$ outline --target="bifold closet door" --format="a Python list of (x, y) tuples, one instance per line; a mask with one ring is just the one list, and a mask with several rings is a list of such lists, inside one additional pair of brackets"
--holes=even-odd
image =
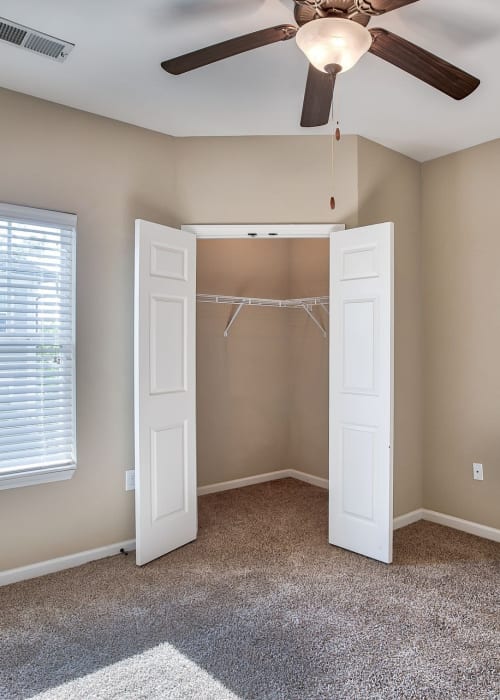
[(136, 493), (136, 564), (142, 565), (195, 539), (197, 531), (196, 462), (196, 399), (195, 376), (196, 290), (196, 239), (193, 234), (137, 219), (135, 236), (134, 367), (135, 457)]
[(338, 232), (331, 234), (330, 257), (330, 484), (329, 543), (387, 563), (392, 562), (392, 487), (393, 387), (393, 224), (388, 223)]

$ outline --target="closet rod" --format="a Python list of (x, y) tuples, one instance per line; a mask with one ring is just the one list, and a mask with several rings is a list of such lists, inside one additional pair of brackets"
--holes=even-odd
[(324, 337), (327, 337), (326, 330), (314, 314), (312, 310), (314, 306), (320, 306), (327, 313), (329, 313), (329, 296), (315, 297), (310, 297), (294, 299), (268, 299), (249, 297), (242, 297), (222, 295), (196, 294), (197, 302), (236, 305), (237, 308), (231, 317), (224, 331), (224, 336), (228, 337), (230, 329), (244, 306), (252, 306), (303, 309), (319, 329)]

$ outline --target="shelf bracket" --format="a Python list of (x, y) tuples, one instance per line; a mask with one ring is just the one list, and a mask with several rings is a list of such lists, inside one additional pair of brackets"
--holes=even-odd
[(324, 338), (327, 338), (327, 334), (325, 329), (317, 319), (312, 312), (308, 306), (309, 305), (303, 304), (302, 307), (306, 313), (320, 330)]
[(230, 319), (224, 331), (224, 337), (228, 337), (230, 329), (245, 304), (244, 303), (240, 303), (237, 307), (234, 313)]

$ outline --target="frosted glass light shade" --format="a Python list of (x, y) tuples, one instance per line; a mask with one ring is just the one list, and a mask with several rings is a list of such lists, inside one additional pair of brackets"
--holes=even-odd
[(371, 46), (372, 38), (368, 30), (363, 26), (353, 21), (339, 18), (323, 18), (308, 22), (299, 29), (296, 35), (296, 43), (314, 67), (323, 72), (330, 72), (324, 67), (333, 64), (341, 65), (341, 73), (352, 68)]

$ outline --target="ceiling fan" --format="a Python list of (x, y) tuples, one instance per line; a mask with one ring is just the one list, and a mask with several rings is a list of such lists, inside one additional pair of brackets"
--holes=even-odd
[(299, 47), (304, 52), (310, 63), (306, 85), (300, 126), (307, 127), (321, 126), (328, 123), (333, 95), (336, 75), (352, 67), (368, 51), (396, 66), (459, 101), (471, 94), (481, 84), (478, 79), (429, 52), (393, 33), (381, 28), (367, 29), (368, 24), (373, 16), (378, 16), (413, 3), (418, 0), (293, 0), (295, 20), (298, 26), (286, 24), (271, 27), (215, 44), (162, 62), (162, 68), (170, 74), (178, 75), (232, 56), (270, 44), (295, 38)]

